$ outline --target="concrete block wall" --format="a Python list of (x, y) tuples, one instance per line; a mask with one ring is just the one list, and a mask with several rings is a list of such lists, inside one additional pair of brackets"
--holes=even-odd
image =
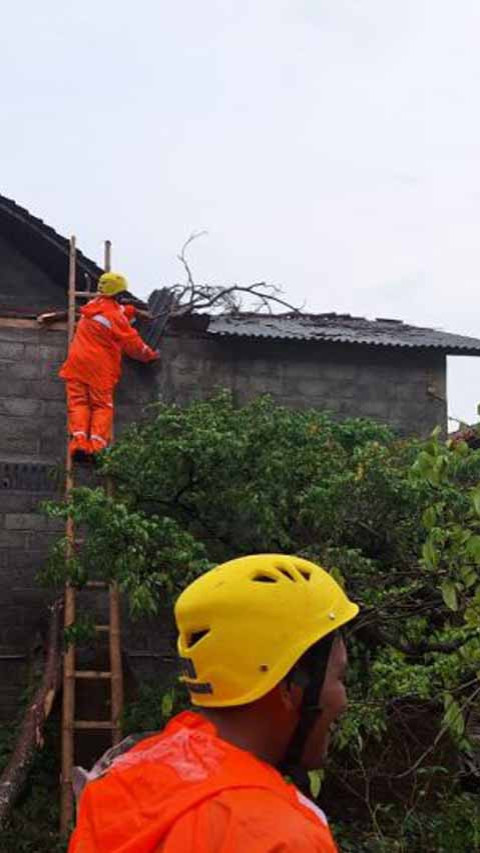
[(162, 369), (157, 373), (157, 395), (159, 399), (184, 405), (192, 400), (206, 397), (216, 387), (226, 387), (231, 389), (237, 402), (241, 404), (263, 393), (270, 393), (277, 402), (292, 408), (319, 407), (341, 417), (367, 416), (388, 423), (402, 435), (427, 435), (437, 424), (446, 427), (446, 360), (444, 355), (432, 351), (418, 352), (325, 344), (228, 338), (214, 339), (170, 337), (164, 341)]
[[(428, 434), (437, 424), (446, 425), (445, 356), (436, 354), (284, 342), (169, 336), (163, 341), (161, 364), (143, 365), (127, 360), (116, 397), (116, 436), (131, 422), (145, 416), (145, 407), (156, 400), (182, 405), (211, 395), (215, 388), (229, 387), (239, 404), (267, 391), (280, 403), (294, 408), (321, 407), (341, 417), (366, 415), (391, 423), (400, 433)], [(28, 324), (13, 326), (0, 319), (0, 594), (2, 605), (0, 624), (0, 717), (10, 717), (24, 682), (29, 649), (36, 632), (44, 630), (48, 594), (38, 588), (34, 578), (46, 555), (49, 546), (59, 532), (39, 509), (40, 501), (62, 493), (66, 417), (63, 384), (56, 374), (67, 349), (65, 329), (42, 329)], [(125, 633), (125, 641), (141, 668), (171, 651), (162, 629), (141, 632), (136, 625)]]
[[(66, 352), (66, 330), (62, 328), (41, 328), (26, 320), (13, 326), (12, 321), (0, 320), (0, 599), (2, 603), (0, 622), (0, 719), (11, 719), (17, 712), (18, 698), (25, 688), (32, 648), (46, 631), (48, 605), (53, 594), (41, 589), (34, 578), (44, 562), (49, 547), (63, 530), (63, 526), (47, 518), (40, 506), (44, 500), (58, 497), (63, 493), (64, 481), (63, 471), (66, 439), (66, 414), (64, 386), (57, 374)], [(120, 422), (117, 426), (117, 433), (137, 416), (139, 411), (156, 394), (156, 382), (142, 374), (142, 366), (127, 365), (119, 396)], [(106, 609), (106, 601), (98, 601), (99, 606)], [(136, 650), (141, 655), (141, 643)]]

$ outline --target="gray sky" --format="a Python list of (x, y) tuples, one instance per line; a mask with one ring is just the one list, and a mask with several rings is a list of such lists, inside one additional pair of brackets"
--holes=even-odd
[[(478, 96), (480, 84), (480, 5), (477, 0), (259, 0), (83, 0), (44, 0), (3, 4), (0, 43), (2, 191), (65, 234), (76, 233), (81, 249), (101, 261), (101, 241), (109, 236), (114, 244), (114, 267), (126, 272), (139, 295), (183, 277), (175, 255), (192, 230), (207, 228), (210, 234), (193, 245), (190, 258), (197, 278), (217, 283), (268, 281), (282, 285), (291, 302), (305, 302), (311, 311), (342, 311), (369, 317), (388, 316), (480, 337), (477, 309), (480, 231), (480, 126)], [(472, 421), (480, 398), (480, 359), (454, 358), (449, 363), (450, 414)]]

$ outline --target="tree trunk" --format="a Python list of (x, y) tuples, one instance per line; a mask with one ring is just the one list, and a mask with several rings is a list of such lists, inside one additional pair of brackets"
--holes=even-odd
[(0, 828), (3, 826), (27, 778), (37, 750), (43, 746), (43, 726), (50, 713), (60, 680), (61, 618), (63, 611), (63, 600), (59, 599), (50, 608), (46, 660), (42, 681), (25, 713), (16, 744), (8, 764), (0, 778)]

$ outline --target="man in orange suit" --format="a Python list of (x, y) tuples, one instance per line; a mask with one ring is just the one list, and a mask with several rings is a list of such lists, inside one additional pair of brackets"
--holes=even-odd
[(101, 276), (98, 283), (98, 295), (80, 309), (80, 319), (66, 360), (59, 371), (59, 376), (66, 381), (66, 390), (70, 439), (69, 450), (73, 458), (82, 460), (106, 448), (111, 440), (114, 389), (121, 376), (121, 365), (123, 353), (144, 363), (159, 359), (159, 353), (151, 349), (131, 325), (137, 315), (146, 314), (131, 305), (121, 305), (117, 297), (128, 290), (127, 280), (121, 275), (109, 271)]
[(117, 745), (90, 773), (82, 772), (88, 782), (81, 793), (76, 828), (70, 840), (69, 853), (255, 853), (338, 853), (326, 818), (320, 808), (295, 785), (285, 780), (279, 770), (305, 784), (308, 771), (321, 767), (328, 751), (331, 727), (347, 705), (345, 682), (347, 651), (340, 629), (356, 617), (359, 609), (327, 572), (313, 563), (289, 554), (256, 554), (229, 561), (200, 576), (181, 593), (175, 608), (182, 676), (194, 707), (172, 718), (164, 730), (135, 744)]

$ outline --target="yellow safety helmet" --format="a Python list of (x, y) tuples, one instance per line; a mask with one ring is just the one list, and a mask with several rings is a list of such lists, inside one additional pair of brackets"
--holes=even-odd
[(186, 588), (176, 602), (175, 617), (179, 632), (178, 647), (182, 668), (182, 678), (190, 692), (193, 704), (208, 707), (222, 707), (246, 704), (262, 697), (283, 679), (308, 648), (356, 616), (359, 610), (358, 606), (350, 601), (336, 581), (322, 568), (299, 557), (274, 554), (264, 554), (244, 557), (227, 562), (202, 575)]
[(120, 293), (128, 290), (128, 283), (126, 278), (118, 273), (108, 272), (102, 274), (99, 279), (97, 289), (103, 296), (114, 296)]

